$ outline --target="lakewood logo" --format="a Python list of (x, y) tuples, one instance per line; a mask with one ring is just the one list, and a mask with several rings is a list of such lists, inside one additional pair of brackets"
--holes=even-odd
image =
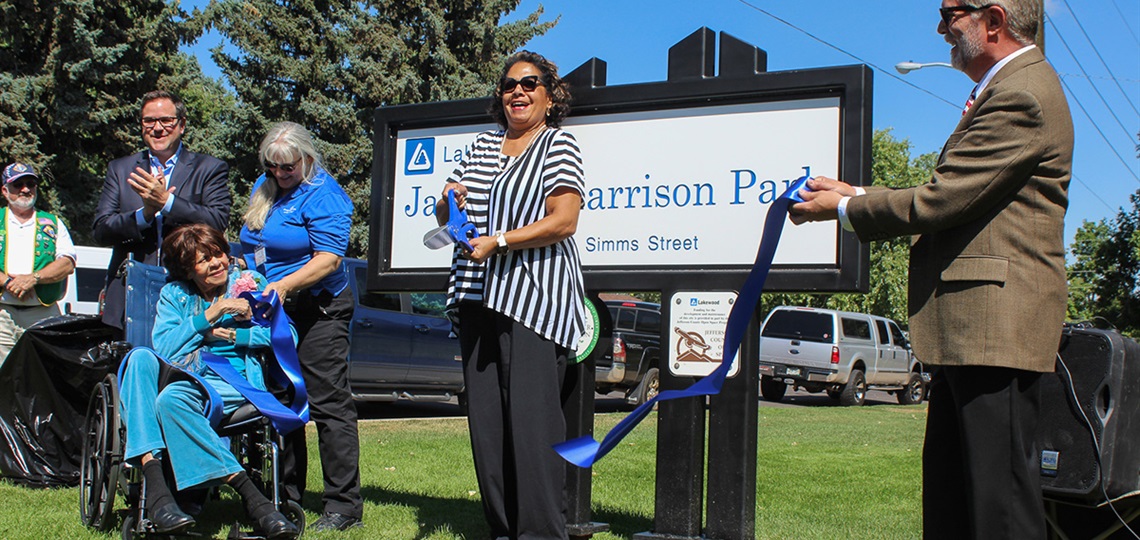
[(433, 157), (435, 154), (434, 150), (435, 142), (435, 138), (421, 138), (419, 139), (410, 139), (406, 141), (405, 152), (405, 166), (404, 171), (405, 175), (416, 175), (431, 174), (434, 169)]

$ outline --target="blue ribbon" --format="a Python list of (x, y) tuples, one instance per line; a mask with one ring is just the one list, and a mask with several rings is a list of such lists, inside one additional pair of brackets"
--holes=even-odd
[(651, 411), (657, 402), (683, 398), (718, 394), (731, 368), (742, 339), (758, 302), (778, 244), (789, 206), (804, 201), (798, 193), (805, 188), (810, 174), (806, 174), (797, 180), (771, 204), (766, 217), (761, 240), (754, 265), (747, 278), (730, 313), (727, 324), (721, 363), (712, 373), (685, 389), (663, 391), (653, 398), (644, 402), (613, 428), (600, 443), (588, 435), (555, 444), (554, 450), (567, 461), (587, 469), (611, 451)]
[(272, 379), (280, 386), (292, 391), (293, 399), (288, 407), (282, 404), (270, 393), (253, 386), (233, 368), (228, 360), (203, 350), (201, 357), (211, 369), (237, 390), (270, 420), (275, 429), (281, 433), (286, 434), (303, 427), (309, 420), (309, 406), (305, 384), (301, 372), (289, 319), (275, 291), (267, 293), (259, 292), (246, 292), (238, 296), (250, 302), (253, 313), (251, 320), (256, 325), (270, 328), (271, 344), (276, 362), (270, 362), (267, 368)]

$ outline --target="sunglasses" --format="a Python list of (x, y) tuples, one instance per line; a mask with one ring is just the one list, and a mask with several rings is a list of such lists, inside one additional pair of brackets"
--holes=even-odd
[(15, 192), (22, 191), (25, 187), (29, 189), (36, 189), (38, 186), (38, 182), (34, 180), (18, 180), (10, 182), (6, 185), (9, 190)]
[(287, 164), (279, 164), (267, 161), (263, 162), (263, 165), (266, 170), (280, 170), (287, 173), (293, 172), (297, 167), (301, 160), (300, 158), (295, 161)]
[(502, 80), (499, 86), (500, 93), (504, 94), (513, 92), (517, 86), (521, 86), (524, 91), (529, 92), (535, 91), (537, 87), (544, 84), (540, 77), (541, 76), (531, 75), (518, 80), (509, 77)]
[(150, 129), (155, 127), (156, 124), (160, 124), (163, 129), (170, 129), (176, 126), (180, 119), (178, 117), (168, 116), (166, 117), (143, 117), (141, 121), (144, 128)]
[(939, 12), (941, 16), (942, 21), (945, 26), (949, 27), (957, 14), (962, 13), (971, 13), (987, 9), (996, 5), (994, 4), (988, 4), (981, 6), (952, 6), (939, 8)]

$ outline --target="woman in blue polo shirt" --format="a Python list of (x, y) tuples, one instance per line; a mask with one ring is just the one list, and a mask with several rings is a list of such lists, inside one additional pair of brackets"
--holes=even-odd
[[(322, 160), (307, 129), (293, 122), (282, 122), (272, 126), (260, 144), (259, 155), (266, 172), (255, 182), (240, 237), (247, 266), (264, 274), (270, 282), (265, 291), (275, 290), (285, 301), (285, 309), (299, 333), (298, 353), (309, 397), (311, 418), (317, 426), (324, 481), (323, 514), (309, 530), (343, 530), (361, 525), (362, 503), (360, 492), (357, 416), (348, 381), (349, 324), (355, 304), (342, 258), (348, 246), (353, 206), (350, 198), (322, 166)], [(303, 429), (286, 436), (283, 464), (287, 498), (300, 502), (305, 486), (307, 456)]]

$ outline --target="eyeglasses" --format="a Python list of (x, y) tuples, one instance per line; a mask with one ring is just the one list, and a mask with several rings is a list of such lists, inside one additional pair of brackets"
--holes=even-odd
[(939, 8), (939, 12), (941, 16), (942, 21), (945, 26), (949, 27), (957, 14), (960, 13), (971, 13), (987, 9), (996, 5), (994, 4), (988, 4), (981, 6), (970, 6), (966, 5), (945, 7)]
[(509, 77), (502, 80), (499, 86), (500, 93), (504, 94), (513, 92), (516, 86), (521, 86), (524, 91), (529, 92), (535, 91), (537, 87), (544, 84), (540, 77), (535, 75), (531, 75), (518, 80)]
[(266, 170), (280, 170), (287, 173), (290, 173), (294, 171), (301, 160), (300, 158), (291, 163), (285, 164), (279, 164), (267, 161), (263, 162), (263, 165)]
[(170, 129), (176, 126), (180, 119), (181, 118), (170, 116), (165, 117), (160, 117), (156, 118), (152, 117), (143, 117), (141, 121), (144, 128), (152, 129), (158, 123), (163, 129)]

